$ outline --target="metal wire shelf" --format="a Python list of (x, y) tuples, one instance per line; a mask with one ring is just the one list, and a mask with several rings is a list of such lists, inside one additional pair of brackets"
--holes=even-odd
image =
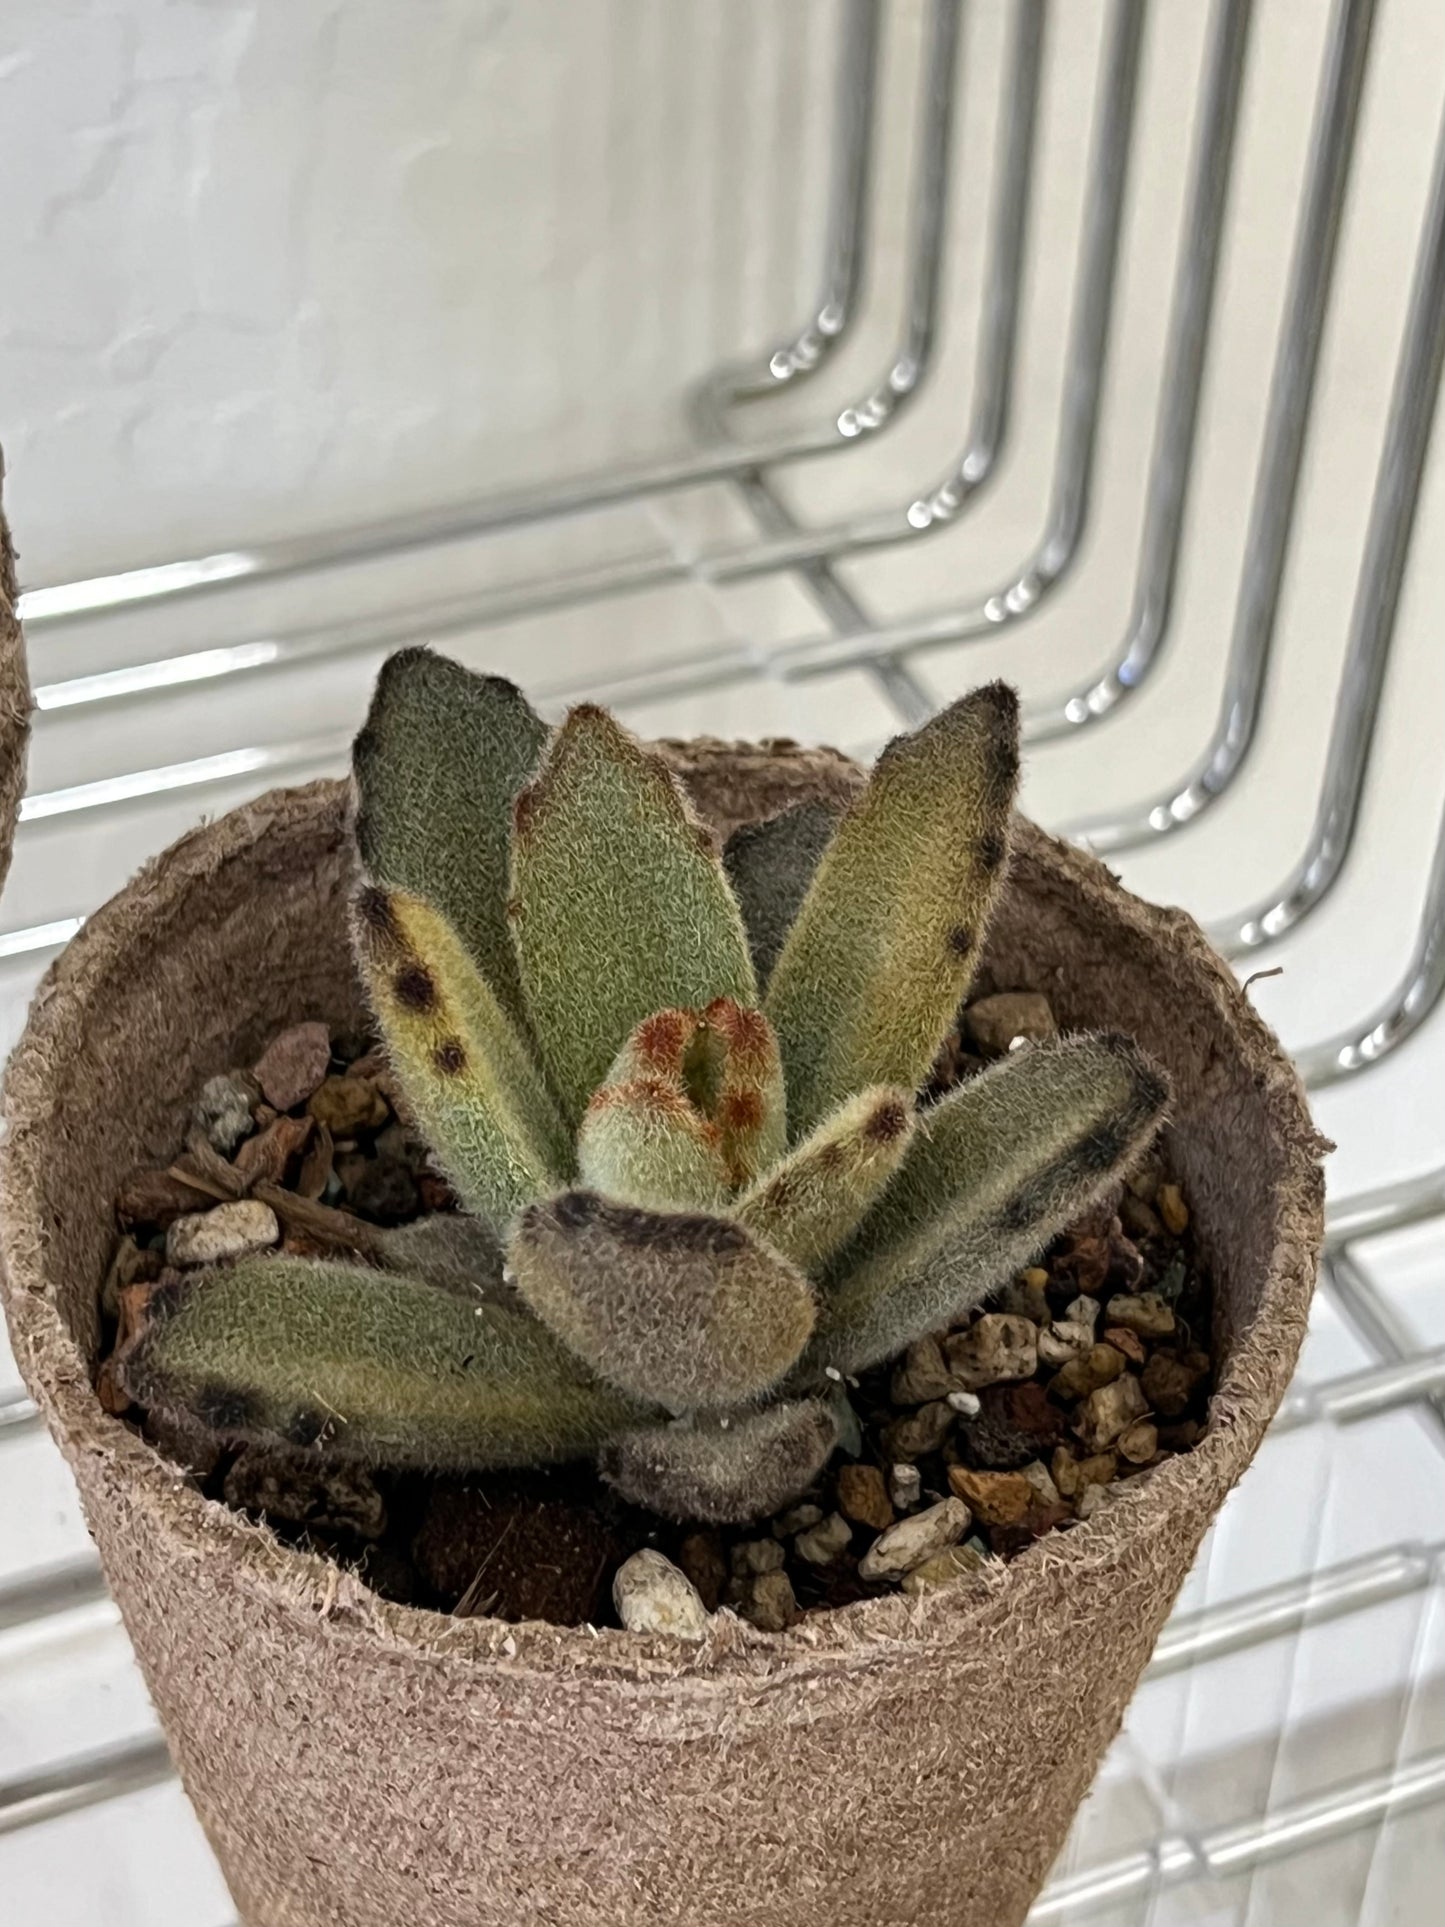
[[(1013, 0), (1004, 62), (973, 397), (957, 458), (904, 500), (824, 526), (803, 525), (786, 503), (778, 478), (830, 452), (870, 447), (912, 408), (935, 370), (944, 324), (941, 285), (955, 179), (965, 0), (928, 0), (910, 129), (914, 159), (905, 223), (900, 330), (880, 373), (815, 427), (772, 440), (739, 438), (739, 415), (809, 382), (850, 338), (879, 247), (869, 208), (878, 152), (880, 0), (843, 0), (822, 283), (805, 321), (761, 357), (720, 369), (691, 400), (698, 450), (363, 526), (26, 589), (21, 609), (38, 663), (48, 638), (142, 610), (213, 606), (234, 591), (344, 571), (386, 556), (423, 555), (715, 484), (730, 490), (757, 530), (749, 539), (554, 571), (376, 616), (257, 633), (39, 682), (39, 737), (69, 715), (139, 706), (190, 682), (223, 692), (302, 664), (345, 660), (416, 638), (474, 635), (515, 619), (677, 583), (698, 589), (785, 574), (808, 595), (820, 629), (775, 645), (736, 641), (640, 669), (592, 673), (542, 693), (554, 702), (585, 694), (624, 705), (861, 669), (899, 722), (912, 726), (937, 707), (927, 668), (940, 655), (1022, 625), (1066, 587), (1088, 533), (1148, 9), (1145, 0), (1108, 0), (1065, 346), (1062, 394), (1047, 507), (1036, 541), (985, 595), (880, 621), (841, 570), (859, 555), (918, 542), (971, 514), (1009, 447), (1050, 0)], [(1071, 835), (1106, 854), (1158, 842), (1192, 825), (1233, 787), (1255, 751), (1296, 513), (1376, 13), (1375, 0), (1333, 0), (1254, 484), (1219, 712), (1205, 754), (1154, 799), (1072, 826)], [(1214, 0), (1206, 36), (1129, 615), (1107, 662), (1059, 698), (1025, 706), (1030, 741), (1081, 741), (1147, 686), (1170, 643), (1255, 7), (1250, 0)], [(1445, 126), (1440, 130), (1314, 821), (1298, 864), (1254, 905), (1210, 925), (1225, 953), (1254, 960), (1320, 910), (1346, 871), (1365, 793), (1445, 358)], [(1225, 1879), (1445, 1799), (1445, 1751), (1429, 1750), (1223, 1825), (1168, 1824), (1149, 1845), (1056, 1877), (1030, 1919), (1068, 1921), (1200, 1881)], [(1360, 1261), (1367, 1241), (1445, 1216), (1445, 1167), (1332, 1203), (1323, 1283), (1373, 1360), (1363, 1369), (1295, 1387), (1274, 1432), (1343, 1427), (1403, 1410), (1422, 1415), (1433, 1449), (1445, 1449), (1445, 1347), (1428, 1345)], [(1445, 1538), (1400, 1543), (1174, 1618), (1155, 1654), (1150, 1679), (1163, 1679), (1414, 1594), (1445, 1595)], [(60, 819), (110, 820), (130, 804), (339, 767), (347, 742), (340, 732), (250, 744), (32, 792), (22, 810), (21, 844)], [(1297, 1055), (1311, 1088), (1352, 1080), (1399, 1052), (1445, 995), (1445, 821), (1441, 824), (1407, 971), (1378, 1007)], [(0, 1837), (159, 1783), (171, 1771), (162, 1745), (149, 1736), (0, 1784)], [(64, 1635), (113, 1631), (117, 1623), (93, 1561), (70, 1561), (0, 1588), (0, 1656)], [(76, 914), (0, 930), (0, 961), (53, 950), (80, 926)], [(0, 1402), (0, 1459), (37, 1428), (35, 1409), (19, 1395)]]

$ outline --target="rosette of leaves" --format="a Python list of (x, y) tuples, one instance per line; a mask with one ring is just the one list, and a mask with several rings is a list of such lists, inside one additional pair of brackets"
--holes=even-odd
[(381, 1266), (260, 1256), (215, 1269), (163, 1298), (122, 1367), (129, 1392), (144, 1405), (200, 1419), (233, 1442), (287, 1442), (378, 1464), (468, 1471), (590, 1455), (628, 1498), (675, 1518), (738, 1522), (784, 1505), (820, 1472), (848, 1419), (841, 1384), (978, 1303), (1113, 1183), (1155, 1132), (1167, 1097), (1163, 1076), (1129, 1039), (1086, 1034), (1026, 1047), (924, 1107), (917, 1098), (965, 994), (1007, 866), (1018, 761), (1017, 699), (1002, 684), (981, 688), (889, 746), (846, 811), (806, 804), (738, 832), (721, 852), (665, 763), (598, 707), (581, 705), (549, 731), (516, 688), (419, 649), (387, 662), (354, 757), (361, 887), (354, 915), (355, 954), (403, 1097), (465, 1208), (389, 1234)]

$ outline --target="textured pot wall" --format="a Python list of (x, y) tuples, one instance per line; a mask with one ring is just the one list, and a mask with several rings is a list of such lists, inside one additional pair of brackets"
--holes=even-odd
[(24, 784), (30, 701), (22, 639), (17, 615), (18, 595), (14, 552), (2, 502), (5, 473), (4, 454), (0, 449), (0, 888), (4, 884), (9, 866), (16, 816)]
[[(870, 1927), (936, 1917), (939, 1894), (972, 1927), (1021, 1921), (1108, 1742), (1211, 1515), (1250, 1457), (1290, 1375), (1306, 1315), (1319, 1231), (1318, 1151), (1292, 1072), (1187, 919), (1124, 897), (1100, 866), (1025, 826), (985, 968), (1048, 988), (1065, 1020), (1131, 1028), (1170, 1065), (1178, 1090), (1175, 1143), (1222, 1286), (1226, 1350), (1209, 1432), (1198, 1450), (1159, 1467), (1085, 1525), (942, 1597), (872, 1601), (770, 1638), (727, 1618), (702, 1647), (678, 1652), (639, 1637), (448, 1619), (385, 1604), (323, 1562), (284, 1551), (267, 1533), (204, 1501), (92, 1398), (89, 1375), (113, 1184), (131, 1162), (172, 1148), (197, 1082), (303, 1014), (348, 1020), (355, 1006), (341, 911), (350, 876), (343, 790), (323, 785), (273, 796), (188, 838), (98, 916), (61, 960), (9, 1074), (3, 1246), (16, 1352), (75, 1469), (101, 1553), (185, 1779), (251, 1927), (462, 1927), (511, 1922)], [(676, 753), (702, 804), (723, 827), (802, 793), (846, 793), (856, 778), (840, 758), (702, 748)]]

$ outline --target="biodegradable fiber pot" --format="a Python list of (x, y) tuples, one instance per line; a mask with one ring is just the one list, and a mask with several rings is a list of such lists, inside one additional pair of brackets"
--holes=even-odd
[[(18, 613), (19, 600), (14, 553), (3, 509), (0, 503), (0, 887), (7, 876), (14, 830), (24, 781), (30, 702)], [(4, 480), (4, 457), (0, 450), (0, 491)]]
[[(1086, 1523), (942, 1594), (877, 1598), (767, 1636), (724, 1614), (701, 1646), (622, 1633), (447, 1617), (382, 1602), (358, 1580), (209, 1501), (94, 1398), (98, 1285), (106, 1265), (116, 1182), (135, 1162), (173, 1153), (201, 1080), (252, 1055), (284, 1024), (320, 1014), (345, 1027), (359, 1016), (343, 916), (351, 878), (347, 789), (326, 783), (272, 794), (181, 841), (95, 916), (52, 969), (6, 1080), (9, 1133), (0, 1174), (9, 1319), (22, 1369), (78, 1479), (88, 1518), (179, 1767), (249, 1927), (587, 1927), (685, 1923), (692, 1927), (877, 1927), (943, 1919), (995, 1927), (1021, 1921), (1113, 1734), (1210, 1518), (1248, 1463), (1288, 1381), (1305, 1324), (1321, 1227), (1320, 1149), (1291, 1067), (1188, 917), (1128, 897), (1097, 862), (1022, 824), (1006, 898), (990, 940), (984, 979), (1046, 990), (1063, 1025), (1128, 1029), (1170, 1067), (1177, 1093), (1172, 1150), (1217, 1280), (1219, 1383), (1203, 1442), (1137, 1480)], [(858, 772), (834, 752), (698, 743), (668, 752), (720, 831), (806, 797), (847, 796)]]

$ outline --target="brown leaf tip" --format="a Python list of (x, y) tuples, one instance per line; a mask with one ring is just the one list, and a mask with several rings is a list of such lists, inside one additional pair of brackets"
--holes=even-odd
[(871, 1113), (865, 1126), (865, 1134), (871, 1139), (881, 1144), (893, 1143), (909, 1129), (910, 1108), (901, 1097), (893, 1096), (881, 1101)]
[(1002, 867), (1007, 857), (1008, 849), (1006, 837), (997, 831), (989, 830), (980, 835), (977, 847), (979, 864), (986, 873), (993, 874)]
[(455, 1077), (465, 1070), (468, 1062), (466, 1049), (458, 1038), (449, 1038), (436, 1047), (432, 1054), (432, 1062), (439, 1073), (447, 1077)]
[(395, 914), (393, 899), (389, 892), (377, 885), (367, 885), (358, 891), (355, 901), (356, 916), (362, 926), (386, 942), (397, 943), (401, 941), (401, 934)]
[(414, 959), (403, 965), (396, 973), (393, 980), (393, 991), (398, 1003), (411, 1012), (425, 1014), (435, 1009), (438, 999), (436, 983), (431, 973), (423, 963)]
[(703, 1022), (725, 1040), (730, 1059), (740, 1068), (755, 1075), (771, 1066), (775, 1043), (772, 1027), (761, 1011), (740, 1004), (732, 998), (720, 997), (712, 1001), (703, 1012)]
[(961, 925), (952, 928), (948, 933), (947, 942), (948, 949), (955, 957), (965, 958), (973, 951), (975, 940), (973, 930)]
[(698, 1017), (695, 1011), (684, 1009), (667, 1009), (654, 1013), (639, 1024), (634, 1035), (634, 1053), (640, 1068), (673, 1076), (678, 1074), (683, 1057), (698, 1028)]

